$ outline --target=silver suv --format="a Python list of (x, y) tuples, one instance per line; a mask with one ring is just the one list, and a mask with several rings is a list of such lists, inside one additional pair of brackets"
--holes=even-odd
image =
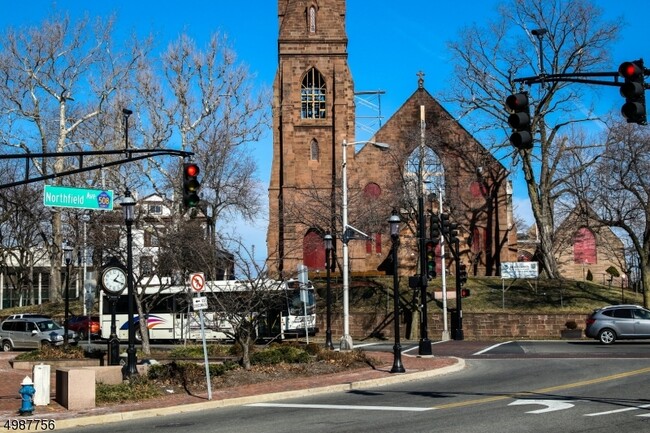
[(594, 338), (605, 344), (612, 344), (618, 339), (650, 339), (650, 311), (640, 306), (634, 305), (618, 305), (605, 307), (595, 310), (589, 315), (586, 321), (585, 335), (590, 338)]
[[(39, 348), (44, 344), (56, 346), (64, 344), (64, 328), (50, 318), (27, 318), (7, 319), (0, 324), (0, 343), (3, 351), (7, 352), (16, 349), (30, 349)], [(78, 342), (76, 333), (69, 330), (68, 335), (69, 343), (74, 344)]]

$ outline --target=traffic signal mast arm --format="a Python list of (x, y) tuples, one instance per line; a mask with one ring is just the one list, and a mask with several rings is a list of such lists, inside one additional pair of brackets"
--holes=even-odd
[[(620, 75), (618, 71), (612, 72), (575, 73), (561, 74), (543, 74), (535, 76), (514, 79), (513, 82), (518, 83), (523, 83), (528, 85), (544, 83), (545, 82), (571, 82), (589, 84), (595, 84), (620, 87), (622, 84), (619, 80)], [(612, 81), (597, 80), (585, 79), (588, 77), (611, 77), (615, 79)], [(644, 75), (650, 75), (650, 69), (643, 67)], [(645, 89), (650, 89), (650, 84), (645, 83), (644, 86)]]
[[(0, 156), (0, 160), (11, 159), (25, 159), (25, 176), (24, 180), (0, 184), (0, 189), (3, 189), (51, 179), (80, 173), (104, 168), (159, 156), (177, 156), (188, 157), (195, 154), (192, 152), (168, 149), (144, 149), (140, 150), (136, 149), (120, 150), (80, 151), (49, 153), (5, 154)], [(79, 163), (79, 168), (32, 178), (29, 177), (30, 167), (30, 160), (34, 158), (58, 158), (60, 157), (78, 157)], [(84, 156), (120, 155), (125, 153), (126, 157), (115, 161), (106, 162), (89, 166), (84, 166), (83, 161)], [(141, 154), (136, 157), (131, 154)]]

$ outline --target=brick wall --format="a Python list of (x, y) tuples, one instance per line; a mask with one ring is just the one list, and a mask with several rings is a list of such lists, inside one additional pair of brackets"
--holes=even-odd
[[(498, 313), (463, 313), (463, 327), (465, 339), (473, 340), (494, 339), (553, 339), (561, 337), (561, 331), (565, 329), (566, 322), (572, 320), (576, 322), (579, 329), (584, 329), (587, 315), (579, 313), (555, 314), (520, 314)], [(350, 332), (355, 341), (370, 337), (374, 333), (385, 338), (393, 338), (393, 326), (392, 317), (386, 318), (383, 314), (369, 313), (355, 313), (350, 316)], [(432, 314), (428, 323), (428, 334), (431, 341), (439, 340), (443, 330), (442, 319), (442, 314)], [(332, 337), (334, 341), (340, 340), (342, 328), (342, 317), (337, 315), (332, 317)], [(325, 315), (319, 315), (317, 320), (321, 335), (325, 336)], [(400, 323), (402, 338), (409, 338), (404, 332), (408, 329), (405, 323)], [(409, 337), (418, 340), (419, 335)], [(451, 331), (451, 322), (447, 328)], [(447, 319), (451, 321), (451, 313)]]

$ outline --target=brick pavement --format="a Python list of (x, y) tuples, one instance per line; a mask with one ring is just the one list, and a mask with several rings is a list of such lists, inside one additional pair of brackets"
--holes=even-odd
[[(201, 395), (173, 394), (146, 401), (107, 405), (85, 410), (69, 411), (55, 401), (55, 368), (51, 372), (51, 400), (49, 406), (37, 406), (32, 416), (28, 418), (52, 419), (57, 421), (57, 427), (73, 426), (75, 422), (86, 424), (94, 423), (93, 418), (107, 422), (123, 419), (164, 414), (165, 408), (174, 408), (176, 412), (196, 410), (203, 408), (250, 403), (254, 401), (269, 401), (275, 399), (296, 397), (301, 394), (343, 390), (363, 386), (375, 386), (415, 379), (462, 368), (465, 362), (457, 358), (445, 357), (418, 357), (402, 354), (402, 362), (406, 370), (406, 374), (390, 374), (393, 357), (391, 352), (373, 352), (372, 356), (383, 361), (376, 369), (366, 368), (346, 372), (274, 382), (268, 382), (223, 389), (213, 389), (211, 402), (207, 398), (207, 392)], [(19, 393), (20, 385), (25, 376), (31, 376), (31, 371), (23, 370), (13, 370), (9, 362), (17, 354), (14, 352), (0, 353), (0, 430), (6, 420), (20, 418), (17, 413), (21, 405)]]

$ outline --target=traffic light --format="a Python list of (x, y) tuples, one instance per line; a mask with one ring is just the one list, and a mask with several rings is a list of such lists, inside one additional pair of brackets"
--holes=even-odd
[(440, 239), (440, 220), (437, 214), (432, 214), (430, 220), (430, 240), (435, 243), (439, 243)]
[(450, 224), (449, 215), (444, 213), (440, 214), (440, 231), (442, 236), (446, 238), (447, 238), (450, 231)]
[(459, 266), (459, 281), (461, 285), (462, 285), (466, 284), (468, 276), (467, 271), (466, 265), (461, 263)]
[(511, 113), (508, 119), (508, 123), (514, 130), (510, 137), (511, 144), (516, 148), (521, 150), (533, 148), (533, 140), (531, 128), (531, 120), (529, 103), (529, 99), (527, 93), (518, 93), (510, 95), (506, 99), (506, 106)]
[(192, 208), (197, 206), (200, 200), (198, 193), (200, 186), (200, 184), (197, 178), (200, 171), (198, 165), (194, 163), (185, 163), (183, 167), (183, 205), (187, 208)]
[(461, 297), (464, 298), (471, 296), (470, 289), (466, 288), (462, 288), (461, 291)]
[(636, 123), (642, 125), (647, 124), (646, 118), (645, 97), (645, 90), (644, 77), (645, 71), (642, 59), (631, 62), (625, 62), (620, 65), (618, 71), (621, 76), (625, 79), (625, 83), (621, 85), (620, 90), (621, 95), (627, 100), (621, 109), (621, 112), (626, 119), (628, 123)]
[(455, 243), (458, 239), (458, 224), (456, 223), (451, 223), (449, 226), (449, 242), (451, 243)]
[(437, 277), (436, 270), (435, 251), (436, 243), (431, 240), (427, 240), (425, 245), (426, 261), (426, 274), (429, 279)]

